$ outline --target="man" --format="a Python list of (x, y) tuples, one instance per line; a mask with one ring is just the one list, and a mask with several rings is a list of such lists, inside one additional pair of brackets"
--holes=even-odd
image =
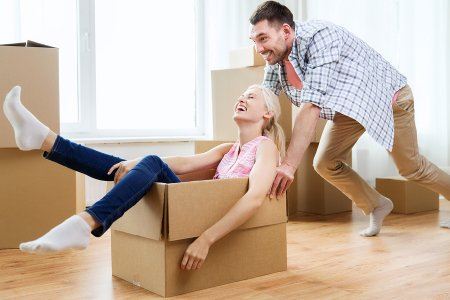
[(370, 215), (370, 223), (368, 228), (359, 233), (363, 236), (374, 236), (379, 233), (383, 220), (392, 210), (393, 204), (370, 186), (348, 165), (345, 159), (354, 145), (365, 130), (379, 143), (389, 151), (401, 175), (438, 193), (450, 200), (450, 176), (438, 168), (418, 153), (417, 138), (414, 117), (413, 95), (404, 76), (364, 42), (343, 28), (327, 22), (320, 21), (294, 22), (292, 14), (288, 8), (274, 1), (267, 1), (259, 6), (250, 18), (252, 26), (250, 38), (254, 41), (256, 49), (267, 61), (263, 85), (270, 88), (278, 95), (282, 89), (294, 105), (301, 107), (296, 117), (290, 144), (285, 157), (277, 171), (277, 175), (271, 189), (271, 196), (285, 192), (293, 180), (295, 172), (311, 140), (319, 117), (330, 120), (325, 127), (313, 164), (316, 171), (353, 201), (364, 213)]

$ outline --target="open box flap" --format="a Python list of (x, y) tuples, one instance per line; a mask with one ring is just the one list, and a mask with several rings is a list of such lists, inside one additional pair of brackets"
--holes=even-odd
[(155, 240), (160, 240), (162, 237), (162, 232), (165, 196), (167, 188), (167, 184), (161, 183), (155, 183), (147, 194), (143, 198), (112, 225), (112, 229), (128, 233)]
[(0, 46), (7, 46), (24, 47), (32, 47), (49, 48), (56, 48), (54, 47), (40, 43), (29, 40), (25, 42), (14, 43), (8, 44), (0, 44)]
[[(223, 217), (238, 200), (245, 194), (248, 189), (248, 178), (237, 178), (233, 179), (228, 179), (197, 181), (173, 184), (169, 184), (167, 192), (168, 218), (168, 240), (172, 241), (195, 237), (197, 237)], [(244, 229), (287, 222), (286, 209), (286, 196), (279, 200), (270, 200), (268, 197), (255, 215), (238, 229)]]

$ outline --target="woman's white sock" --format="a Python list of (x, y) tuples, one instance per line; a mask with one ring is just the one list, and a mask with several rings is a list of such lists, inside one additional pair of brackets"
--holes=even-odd
[(74, 215), (52, 229), (43, 236), (33, 241), (21, 243), (19, 247), (21, 251), (31, 253), (44, 253), (57, 252), (70, 249), (75, 249), (79, 250), (84, 249), (88, 246), (89, 242), (91, 229), (87, 222), (78, 215)]
[(14, 86), (6, 96), (3, 106), (4, 113), (14, 129), (16, 143), (19, 149), (24, 150), (29, 150), (40, 149), (49, 132), (49, 128), (43, 124), (30, 112), (24, 107), (20, 100), (21, 88), (20, 86)]
[(360, 236), (369, 237), (377, 235), (380, 232), (384, 218), (391, 212), (393, 208), (393, 204), (391, 200), (387, 198), (383, 197), (379, 200), (379, 204), (370, 214), (370, 222), (369, 227), (364, 230), (360, 232)]

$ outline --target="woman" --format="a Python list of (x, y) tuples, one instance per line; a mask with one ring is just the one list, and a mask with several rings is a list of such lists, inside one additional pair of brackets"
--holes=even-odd
[(277, 96), (270, 90), (254, 84), (240, 96), (234, 107), (234, 120), (238, 127), (239, 140), (234, 144), (222, 144), (204, 153), (193, 156), (160, 158), (154, 155), (128, 161), (79, 145), (57, 135), (30, 113), (22, 104), (20, 100), (21, 87), (16, 86), (7, 95), (3, 106), (5, 114), (13, 127), (17, 144), (20, 150), (43, 150), (45, 158), (99, 180), (116, 182), (114, 188), (92, 206), (84, 211), (69, 218), (38, 239), (20, 245), (20, 249), (25, 252), (36, 253), (56, 252), (69, 249), (85, 249), (88, 245), (91, 232), (96, 237), (101, 236), (110, 226), (145, 195), (154, 182), (175, 183), (180, 182), (178, 175), (218, 167), (214, 179), (241, 177), (249, 176), (249, 190), (230, 210), (226, 215), (197, 238), (187, 249), (181, 264), (182, 269), (199, 269), (204, 261), (212, 244), (242, 224), (252, 216), (263, 202), (274, 180), (280, 156), (284, 151), (284, 136), (278, 121), (280, 114), (280, 107)]

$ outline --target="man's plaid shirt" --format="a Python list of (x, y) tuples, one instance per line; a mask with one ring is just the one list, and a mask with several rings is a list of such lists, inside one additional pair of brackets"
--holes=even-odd
[(303, 83), (303, 90), (298, 90), (288, 83), (285, 71), (282, 63), (266, 66), (263, 85), (271, 89), (278, 95), (283, 89), (294, 105), (298, 106), (302, 103), (311, 103), (321, 108), (320, 118), (332, 120), (336, 111), (359, 122), (375, 140), (391, 152), (394, 139), (394, 125), (392, 105), (394, 93), (407, 84), (406, 77), (401, 74), (378, 53), (364, 42), (342, 27), (323, 21), (310, 21), (306, 22), (296, 22), (295, 37), (289, 59)]

